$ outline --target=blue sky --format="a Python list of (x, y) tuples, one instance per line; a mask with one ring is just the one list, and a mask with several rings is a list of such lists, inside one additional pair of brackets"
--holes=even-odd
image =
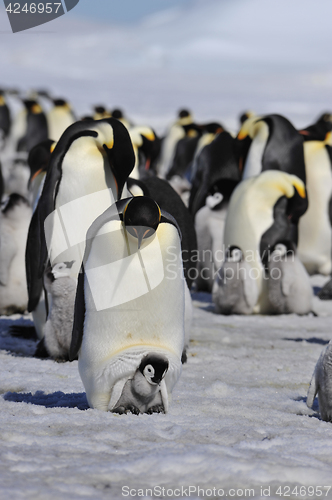
[(131, 23), (139, 20), (148, 15), (171, 7), (188, 5), (194, 3), (196, 0), (80, 0), (79, 4), (72, 10), (71, 15), (77, 16), (124, 23)]

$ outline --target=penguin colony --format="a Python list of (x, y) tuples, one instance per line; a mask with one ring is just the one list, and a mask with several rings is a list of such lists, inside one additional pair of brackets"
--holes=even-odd
[[(0, 90), (0, 197), (0, 313), (6, 315), (31, 312), (39, 341), (35, 356), (62, 361), (78, 360), (78, 369), (91, 407), (120, 414), (165, 413), (187, 357), (192, 312), (191, 291), (211, 292), (216, 314), (307, 314), (312, 312), (313, 291), (308, 276), (314, 274), (331, 275), (332, 268), (332, 116), (326, 112), (307, 128), (298, 131), (286, 117), (275, 114), (260, 116), (250, 112), (241, 114), (238, 134), (230, 133), (220, 122), (196, 123), (190, 110), (182, 109), (162, 138), (146, 124), (133, 124), (120, 109), (109, 110), (100, 103), (92, 107), (91, 116), (77, 117), (66, 100), (41, 89), (24, 95), (13, 89)], [(332, 421), (331, 342), (317, 362), (308, 393), (307, 404), (311, 407), (317, 393), (322, 420)], [(332, 281), (320, 291), (320, 299), (332, 299)]]

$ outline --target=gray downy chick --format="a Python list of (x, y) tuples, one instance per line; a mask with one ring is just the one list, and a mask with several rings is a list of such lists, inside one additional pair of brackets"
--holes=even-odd
[(323, 350), (319, 358), (314, 371), (311, 381), (307, 396), (307, 407), (312, 408), (315, 397), (318, 393), (319, 409), (322, 420), (332, 422), (332, 341), (327, 345)]
[(74, 312), (74, 308), (77, 282), (70, 276), (70, 270), (74, 262), (65, 262), (54, 265), (52, 269), (48, 268), (44, 276), (44, 284), (50, 298), (50, 309), (47, 321), (44, 327), (44, 345), (49, 355), (53, 358), (59, 361), (65, 361), (69, 359), (69, 350), (71, 342)]
[(143, 358), (132, 379), (129, 379), (125, 384), (121, 395), (112, 412), (121, 414), (130, 412), (137, 415), (141, 413), (164, 413), (168, 410), (164, 406), (162, 397), (161, 386), (169, 366), (168, 360), (163, 356), (154, 353), (150, 353)]

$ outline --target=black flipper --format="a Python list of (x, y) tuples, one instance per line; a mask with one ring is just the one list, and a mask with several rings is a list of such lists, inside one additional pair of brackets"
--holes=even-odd
[(78, 355), (82, 342), (83, 336), (83, 332), (85, 316), (85, 307), (84, 284), (84, 266), (82, 266), (81, 271), (79, 275), (76, 293), (74, 313), (74, 318), (71, 343), (69, 353), (69, 362), (77, 359)]
[(171, 224), (176, 227), (180, 237), (180, 240), (182, 240), (182, 235), (181, 230), (176, 220), (172, 215), (167, 212), (163, 210), (159, 210), (161, 211), (161, 218), (160, 223), (167, 223)]

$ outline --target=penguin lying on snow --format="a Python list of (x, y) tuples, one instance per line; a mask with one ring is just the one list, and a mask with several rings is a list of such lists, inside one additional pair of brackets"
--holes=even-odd
[[(69, 359), (73, 359), (78, 355), (78, 366), (90, 406), (104, 411), (133, 412), (151, 412), (167, 410), (169, 396), (181, 373), (181, 358), (184, 346), (184, 313), (185, 299), (179, 228), (174, 218), (161, 210), (153, 200), (147, 197), (141, 196), (118, 201), (97, 218), (88, 231), (86, 248), (83, 261), (83, 272), (79, 275), (75, 306), (74, 325)], [(168, 267), (168, 247), (173, 246), (172, 265), (176, 264), (176, 273)], [(146, 366), (144, 359), (147, 355), (152, 357)]]
[(25, 271), (25, 263), (24, 258), (28, 229), (32, 211), (26, 199), (21, 196), (16, 194), (11, 194), (8, 200), (0, 215), (0, 314), (12, 314), (18, 312), (23, 313), (27, 308), (27, 304), (28, 298)]
[(322, 420), (332, 422), (332, 341), (327, 345), (323, 350), (319, 358), (314, 371), (311, 381), (307, 396), (307, 407), (312, 408), (315, 397), (318, 393), (319, 409)]

